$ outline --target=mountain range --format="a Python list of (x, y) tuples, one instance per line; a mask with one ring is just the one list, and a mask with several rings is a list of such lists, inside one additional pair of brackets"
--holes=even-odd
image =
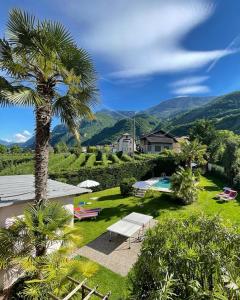
[[(115, 142), (124, 132), (133, 133), (133, 120), (135, 115), (135, 124), (136, 136), (140, 136), (144, 134), (160, 128), (170, 131), (178, 136), (188, 134), (188, 131), (194, 121), (198, 119), (208, 119), (213, 120), (217, 128), (232, 130), (237, 133), (240, 133), (240, 91), (218, 97), (180, 97), (164, 100), (157, 105), (138, 113), (131, 111), (121, 111), (103, 110), (96, 112), (95, 119), (91, 121), (85, 120), (81, 121), (80, 128), (80, 132), (82, 145), (92, 145), (109, 144)], [(65, 125), (61, 124), (54, 127), (51, 134), (51, 140), (50, 142), (52, 146), (56, 145), (59, 141), (65, 141), (70, 147), (76, 143), (75, 139)], [(26, 147), (33, 147), (35, 138), (33, 136), (30, 140), (20, 145)]]

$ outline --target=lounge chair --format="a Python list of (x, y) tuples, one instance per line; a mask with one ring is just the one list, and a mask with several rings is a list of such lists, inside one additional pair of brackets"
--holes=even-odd
[(224, 187), (223, 190), (224, 191), (216, 195), (216, 198), (221, 198), (222, 196), (226, 196), (230, 194), (231, 190), (232, 189), (228, 187)]
[(98, 216), (98, 212), (84, 212), (78, 213), (80, 212), (74, 212), (74, 218), (79, 219), (77, 220), (81, 220), (91, 218), (96, 218)]
[(97, 212), (100, 213), (102, 209), (100, 208), (95, 208), (89, 209), (91, 208), (87, 209), (81, 207), (77, 207), (73, 209), (75, 210), (74, 211), (82, 213), (85, 212), (83, 213), (91, 212), (89, 213), (93, 212)]
[(226, 201), (234, 200), (237, 196), (238, 192), (237, 194), (237, 191), (231, 190), (230, 193), (225, 195), (226, 196), (221, 196), (220, 199)]

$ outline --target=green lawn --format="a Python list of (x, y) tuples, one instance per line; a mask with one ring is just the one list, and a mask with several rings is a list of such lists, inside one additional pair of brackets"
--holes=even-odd
[[(98, 265), (98, 269), (96, 273), (91, 277), (87, 280), (87, 285), (91, 287), (92, 288), (98, 285), (98, 291), (104, 295), (111, 291), (111, 295), (110, 299), (113, 300), (118, 300), (123, 299), (124, 296), (126, 296), (127, 290), (127, 278), (119, 275), (100, 265)], [(80, 259), (87, 262), (89, 260), (83, 257), (79, 256), (75, 259)], [(90, 299), (93, 300), (99, 300), (99, 298), (95, 297), (94, 299), (94, 297)]]
[[(114, 223), (119, 219), (133, 211), (151, 215), (157, 219), (166, 218), (179, 218), (183, 216), (189, 215), (195, 212), (203, 212), (210, 215), (217, 214), (221, 215), (225, 219), (240, 225), (240, 199), (231, 202), (223, 203), (213, 198), (218, 193), (219, 193), (224, 185), (224, 183), (219, 180), (212, 178), (208, 178), (202, 177), (201, 182), (202, 189), (199, 194), (199, 199), (197, 202), (187, 206), (182, 206), (174, 202), (170, 195), (157, 192), (152, 193), (142, 200), (135, 197), (127, 197), (123, 198), (120, 194), (119, 188), (114, 188), (86, 195), (79, 197), (75, 199), (75, 205), (77, 206), (78, 202), (83, 201), (92, 202), (92, 204), (85, 206), (89, 208), (94, 207), (101, 207), (102, 211), (98, 218), (94, 220), (75, 222), (83, 239), (83, 244), (86, 244), (105, 232), (107, 227)], [(94, 277), (94, 281), (98, 282), (100, 287), (104, 287), (103, 291), (112, 290), (113, 292), (111, 299), (121, 299), (119, 298), (124, 292), (124, 288), (126, 284), (126, 279), (100, 266), (98, 273)], [(91, 200), (92, 197), (98, 197), (98, 200)], [(116, 285), (115, 281), (119, 282)], [(117, 288), (117, 295), (115, 292)]]

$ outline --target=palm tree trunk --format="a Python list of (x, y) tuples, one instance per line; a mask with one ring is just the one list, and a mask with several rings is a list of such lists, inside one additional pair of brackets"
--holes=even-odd
[(35, 156), (35, 198), (36, 204), (40, 204), (47, 199), (47, 189), (48, 171), (49, 149), (50, 132), (51, 120), (52, 111), (51, 110), (51, 104), (50, 100), (46, 100), (46, 104), (41, 106), (37, 106), (36, 111), (36, 133)]

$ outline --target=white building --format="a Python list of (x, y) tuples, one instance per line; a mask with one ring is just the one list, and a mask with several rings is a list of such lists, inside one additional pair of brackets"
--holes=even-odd
[(136, 150), (136, 144), (133, 138), (130, 134), (126, 133), (125, 133), (118, 139), (117, 144), (117, 151), (123, 151), (121, 152), (129, 154)]
[[(35, 196), (34, 181), (34, 175), (15, 175), (13, 176), (0, 176), (0, 227), (6, 227), (13, 223), (14, 218), (22, 216), (24, 211), (29, 204), (34, 201)], [(49, 179), (48, 182), (48, 199), (51, 201), (57, 201), (66, 209), (73, 215), (73, 207), (74, 209), (73, 199), (74, 197), (84, 193), (88, 193), (92, 191), (88, 189), (81, 188)], [(0, 291), (6, 288), (14, 282), (19, 274), (17, 271), (13, 273), (13, 270), (0, 270)], [(51, 250), (55, 250), (54, 246)]]

